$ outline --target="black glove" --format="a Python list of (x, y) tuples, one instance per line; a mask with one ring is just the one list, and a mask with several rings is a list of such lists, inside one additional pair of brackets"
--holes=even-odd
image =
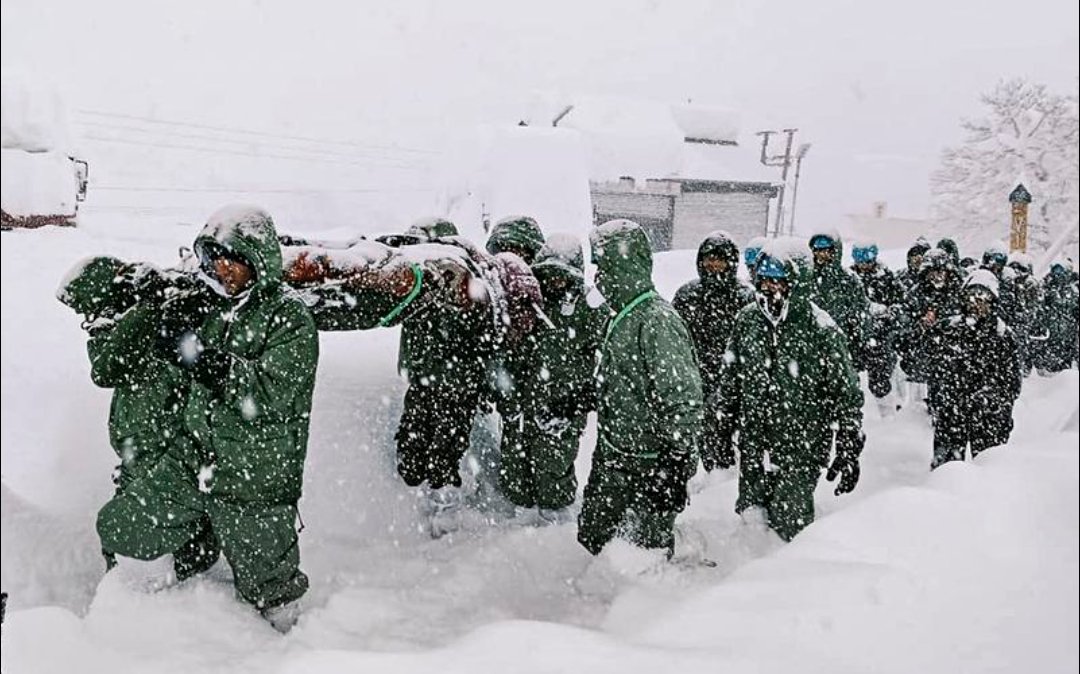
[(204, 349), (190, 368), (192, 375), (196, 381), (208, 389), (217, 397), (223, 395), (229, 378), (234, 358), (230, 353), (216, 349)]
[(855, 489), (861, 473), (859, 462), (859, 457), (865, 443), (865, 435), (859, 430), (849, 430), (838, 431), (836, 438), (836, 455), (826, 474), (826, 479), (831, 482), (841, 477), (834, 491), (834, 495), (849, 493)]

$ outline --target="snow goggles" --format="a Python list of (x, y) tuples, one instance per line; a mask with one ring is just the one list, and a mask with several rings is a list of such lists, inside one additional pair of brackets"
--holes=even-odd
[(789, 275), (786, 267), (780, 260), (768, 255), (760, 255), (757, 260), (756, 267), (756, 274), (758, 278), (777, 279), (787, 279)]
[(812, 250), (823, 250), (832, 248), (835, 246), (835, 242), (832, 237), (825, 235), (816, 235), (811, 238), (809, 245)]
[(230, 250), (218, 242), (208, 241), (196, 246), (196, 253), (203, 269), (209, 273), (213, 271), (215, 260), (223, 258), (231, 261), (240, 263), (250, 267), (250, 263), (240, 255)]
[(744, 262), (747, 267), (752, 267), (755, 263), (761, 251), (761, 248), (753, 247), (749, 247), (744, 250), (743, 256)]
[(853, 260), (858, 264), (870, 263), (876, 260), (878, 253), (878, 248), (875, 244), (868, 246), (862, 246), (853, 248), (852, 253)]

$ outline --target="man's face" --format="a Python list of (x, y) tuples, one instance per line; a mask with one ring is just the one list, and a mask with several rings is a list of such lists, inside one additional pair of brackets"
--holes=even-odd
[(725, 274), (731, 266), (727, 259), (714, 255), (707, 255), (702, 260), (701, 265), (703, 270), (709, 275), (718, 276)]
[(914, 272), (918, 270), (921, 265), (923, 261), (923, 254), (915, 254), (907, 257), (907, 263), (908, 269)]
[(213, 273), (228, 295), (235, 296), (247, 290), (251, 285), (254, 279), (254, 273), (250, 266), (238, 259), (222, 255), (213, 259)]
[(774, 317), (778, 318), (782, 314), (784, 306), (791, 292), (791, 284), (787, 279), (771, 278), (759, 276), (757, 282), (757, 289), (758, 295), (762, 298), (769, 313)]
[(874, 270), (875, 264), (872, 260), (868, 262), (860, 262), (855, 264), (855, 268), (858, 272), (866, 274), (872, 273)]
[(991, 314), (992, 308), (993, 297), (990, 291), (984, 289), (980, 288), (974, 288), (965, 293), (966, 305), (965, 309), (969, 315), (978, 319), (986, 318)]
[(829, 264), (835, 258), (835, 249), (831, 248), (813, 249), (813, 258), (815, 267), (820, 268)]
[(927, 274), (927, 279), (932, 286), (936, 288), (941, 288), (945, 286), (947, 279), (947, 272), (943, 269), (938, 268), (936, 269), (931, 269)]

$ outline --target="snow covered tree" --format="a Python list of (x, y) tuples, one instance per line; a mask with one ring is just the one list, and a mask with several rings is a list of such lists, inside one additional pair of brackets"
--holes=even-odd
[(1001, 81), (992, 91), (981, 96), (984, 115), (960, 122), (966, 136), (961, 145), (944, 149), (941, 165), (931, 178), (933, 218), (939, 233), (955, 236), (969, 246), (979, 246), (1008, 238), (1009, 214), (1008, 193), (1022, 180), (1033, 196), (1028, 235), (1029, 248), (1033, 251), (1046, 250), (1066, 227), (1074, 226), (1078, 216), (1078, 188), (1080, 181), (1077, 99), (1052, 92), (1045, 86), (1020, 79)]

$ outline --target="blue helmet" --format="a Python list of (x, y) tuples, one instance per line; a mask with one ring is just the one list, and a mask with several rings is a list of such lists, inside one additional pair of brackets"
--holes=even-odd
[(790, 275), (790, 270), (782, 260), (767, 254), (762, 254), (757, 257), (756, 264), (756, 276), (760, 279), (764, 278), (771, 279), (788, 279)]
[(825, 234), (817, 234), (810, 239), (809, 246), (812, 250), (823, 250), (835, 247), (836, 241), (833, 237)]
[(855, 246), (852, 251), (852, 258), (856, 264), (864, 264), (876, 261), (879, 251), (876, 244), (863, 245)]
[(754, 266), (761, 251), (761, 247), (748, 247), (744, 249), (743, 257), (745, 265), (749, 268)]

